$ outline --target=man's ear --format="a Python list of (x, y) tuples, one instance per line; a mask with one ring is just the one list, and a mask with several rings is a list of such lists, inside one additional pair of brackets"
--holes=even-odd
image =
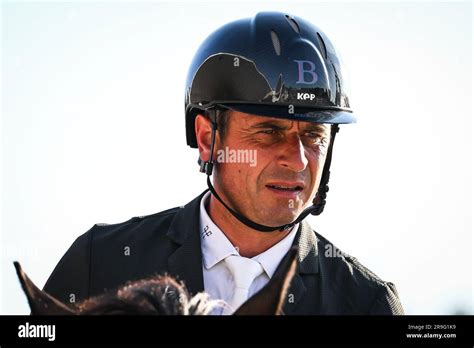
[(235, 315), (279, 315), (283, 314), (282, 309), (292, 280), (295, 274), (297, 267), (297, 247), (294, 245), (283, 259), (277, 269), (274, 275), (267, 285), (238, 308), (234, 314)]
[(208, 161), (210, 157), (211, 138), (212, 130), (212, 125), (210, 120), (206, 117), (201, 114), (198, 114), (195, 119), (195, 125), (196, 137), (199, 153), (200, 158), (204, 161)]
[(15, 261), (14, 264), (19, 280), (28, 300), (32, 315), (73, 315), (77, 313), (56, 299), (45, 292), (41, 291), (29, 278), (23, 271), (19, 263)]

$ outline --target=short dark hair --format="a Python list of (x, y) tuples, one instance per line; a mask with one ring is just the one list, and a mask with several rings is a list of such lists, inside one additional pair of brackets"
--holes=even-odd
[[(217, 129), (219, 133), (221, 139), (222, 141), (225, 137), (227, 133), (228, 129), (228, 125), (229, 117), (231, 113), (231, 110), (221, 110), (221, 111), (217, 120)], [(210, 112), (206, 110), (205, 115), (208, 119), (212, 119), (210, 117)]]

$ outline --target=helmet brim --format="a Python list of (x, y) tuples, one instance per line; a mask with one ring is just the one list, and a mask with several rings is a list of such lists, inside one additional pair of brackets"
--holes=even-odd
[(352, 112), (340, 110), (336, 110), (320, 109), (322, 110), (299, 107), (293, 107), (293, 113), (289, 113), (290, 109), (289, 107), (271, 105), (243, 104), (226, 103), (220, 105), (224, 108), (243, 113), (261, 116), (303, 121), (315, 123), (342, 124), (356, 123), (356, 116)]

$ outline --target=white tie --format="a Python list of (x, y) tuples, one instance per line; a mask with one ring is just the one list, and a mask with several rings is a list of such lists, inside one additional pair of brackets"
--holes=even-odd
[(249, 289), (254, 279), (264, 272), (260, 263), (254, 260), (236, 255), (230, 255), (225, 260), (228, 268), (233, 275), (235, 291), (232, 298), (224, 309), (222, 315), (231, 314), (243, 304), (248, 299), (249, 293)]

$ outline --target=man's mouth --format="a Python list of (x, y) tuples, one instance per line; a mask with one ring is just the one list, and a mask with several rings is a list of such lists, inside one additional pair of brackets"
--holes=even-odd
[(268, 187), (274, 189), (289, 191), (298, 191), (303, 189), (299, 186), (293, 186), (289, 187), (277, 185), (265, 185)]
[(295, 192), (295, 193), (303, 191), (303, 185), (298, 183), (273, 183), (269, 184), (266, 184), (266, 187), (271, 188), (269, 189), (276, 190), (286, 192)]

